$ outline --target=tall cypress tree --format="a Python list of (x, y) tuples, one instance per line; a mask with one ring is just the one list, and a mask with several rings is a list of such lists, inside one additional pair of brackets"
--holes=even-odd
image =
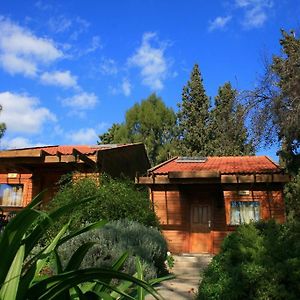
[(219, 88), (218, 94), (215, 98), (215, 106), (211, 113), (211, 141), (214, 149), (213, 154), (218, 156), (225, 155), (246, 155), (253, 154), (254, 149), (251, 141), (248, 143), (248, 135), (244, 120), (245, 118), (243, 106), (237, 102), (237, 90), (232, 88), (232, 87), (229, 81)]
[(210, 139), (209, 128), (209, 110), (210, 102), (203, 86), (203, 80), (199, 70), (199, 66), (195, 63), (190, 78), (186, 86), (183, 87), (182, 98), (182, 102), (179, 106), (178, 118), (179, 140), (179, 152), (183, 155), (197, 155), (206, 156), (211, 154), (211, 151), (209, 143)]

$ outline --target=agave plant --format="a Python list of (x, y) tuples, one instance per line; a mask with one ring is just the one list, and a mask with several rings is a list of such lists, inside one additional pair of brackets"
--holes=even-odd
[[(160, 295), (155, 291), (153, 285), (171, 277), (160, 278), (148, 282), (144, 282), (142, 265), (137, 257), (136, 264), (136, 274), (131, 276), (120, 271), (127, 257), (126, 252), (109, 268), (93, 268), (79, 269), (82, 260), (94, 243), (90, 242), (82, 245), (74, 252), (67, 265), (63, 268), (57, 251), (58, 247), (72, 238), (84, 232), (103, 226), (106, 221), (100, 221), (89, 225), (73, 233), (68, 233), (69, 224), (65, 225), (53, 240), (41, 249), (37, 254), (33, 254), (33, 249), (56, 219), (75, 205), (70, 204), (49, 213), (41, 212), (37, 208), (41, 201), (41, 196), (38, 196), (24, 209), (15, 216), (5, 228), (0, 237), (0, 300), (48, 299), (144, 299), (146, 293), (151, 293), (155, 299), (161, 299)], [(49, 264), (49, 259), (53, 270), (50, 274), (44, 274), (45, 267)], [(111, 279), (118, 279), (118, 284), (114, 285)], [(82, 201), (90, 201), (90, 198)]]

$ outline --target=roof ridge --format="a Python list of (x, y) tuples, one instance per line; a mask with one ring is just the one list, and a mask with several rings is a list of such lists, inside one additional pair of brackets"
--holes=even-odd
[(151, 172), (160, 167), (178, 158), (178, 156), (176, 156), (172, 158), (157, 165), (149, 169), (148, 168), (148, 172)]
[(281, 169), (285, 169), (283, 168), (278, 164), (273, 161), (269, 156), (265, 155), (266, 158), (277, 167)]

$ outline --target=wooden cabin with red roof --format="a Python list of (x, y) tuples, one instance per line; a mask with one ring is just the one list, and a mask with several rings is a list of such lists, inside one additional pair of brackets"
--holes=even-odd
[(176, 157), (148, 170), (147, 175), (136, 178), (137, 183), (148, 185), (150, 192), (150, 198), (154, 208), (160, 220), (163, 232), (168, 242), (170, 250), (176, 253), (218, 253), (223, 238), (240, 224), (261, 220), (274, 219), (281, 223), (285, 221), (285, 209), (283, 197), (283, 185), (289, 180), (289, 176), (275, 163), (265, 156), (244, 156), (242, 157)]
[(140, 143), (135, 144), (84, 146), (50, 146), (0, 151), (0, 209), (5, 212), (16, 211), (27, 205), (35, 195), (45, 190), (44, 201), (46, 202), (51, 199), (58, 188), (57, 183), (63, 174), (72, 173), (77, 177), (98, 176), (102, 173), (106, 173), (116, 178), (122, 174), (125, 176), (133, 179), (138, 171), (145, 173), (150, 166), (146, 151), (144, 145)]

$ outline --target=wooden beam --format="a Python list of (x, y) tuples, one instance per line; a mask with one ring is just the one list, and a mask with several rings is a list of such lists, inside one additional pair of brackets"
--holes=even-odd
[(60, 158), (57, 156), (53, 156), (47, 155), (49, 156), (45, 156), (44, 162), (47, 163), (58, 163), (60, 162)]
[(74, 149), (73, 152), (73, 154), (85, 163), (90, 166), (94, 168), (96, 166), (96, 162), (91, 159), (86, 155), (85, 155), (76, 149)]
[(60, 163), (61, 162), (67, 163), (76, 162), (76, 157), (73, 155), (61, 155), (60, 159)]
[(262, 174), (242, 175), (229, 175), (225, 174), (227, 175), (221, 175), (221, 183), (225, 183), (223, 184), (230, 183), (236, 184), (247, 183), (285, 183), (290, 181), (290, 179), (289, 175), (285, 174)]
[(157, 184), (178, 184), (182, 185), (189, 184), (205, 184), (216, 183), (220, 183), (220, 179), (218, 178), (177, 178), (171, 179), (166, 176), (159, 176), (155, 177), (140, 177), (136, 178), (135, 183), (140, 184), (150, 185)]
[(169, 171), (168, 176), (170, 179), (177, 178), (215, 178), (219, 178), (220, 176), (220, 172), (216, 171), (183, 171), (181, 172), (170, 172)]
[(14, 150), (4, 151), (0, 151), (0, 158), (8, 158), (21, 157), (19, 158), (26, 157), (41, 157), (43, 152), (42, 150), (38, 149), (25, 149), (23, 150)]

